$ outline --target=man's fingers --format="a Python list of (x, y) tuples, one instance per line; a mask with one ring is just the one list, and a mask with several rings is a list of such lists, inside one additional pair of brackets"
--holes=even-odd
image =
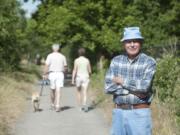
[(113, 80), (114, 82), (118, 83), (119, 79), (118, 77), (114, 77)]
[(142, 98), (146, 98), (148, 96), (144, 94), (135, 94), (137, 97)]

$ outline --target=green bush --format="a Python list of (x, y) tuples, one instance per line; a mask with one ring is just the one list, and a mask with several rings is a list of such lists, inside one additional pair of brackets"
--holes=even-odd
[(154, 86), (156, 90), (157, 97), (162, 101), (166, 101), (167, 100), (176, 98), (175, 87), (178, 82), (179, 74), (180, 70), (179, 63), (179, 58), (176, 57), (170, 54), (166, 54), (164, 55), (163, 55), (162, 59), (157, 60), (157, 69), (154, 82)]
[(162, 58), (158, 60), (157, 61), (157, 69), (154, 81), (154, 87), (156, 91), (156, 97), (162, 102), (163, 102), (169, 106), (170, 106), (170, 109), (174, 111), (176, 116), (177, 116), (177, 123), (180, 124), (180, 107), (179, 109), (180, 103), (180, 95), (179, 91), (180, 87), (180, 65), (180, 58), (177, 57), (172, 54), (168, 53), (169, 54), (164, 54)]

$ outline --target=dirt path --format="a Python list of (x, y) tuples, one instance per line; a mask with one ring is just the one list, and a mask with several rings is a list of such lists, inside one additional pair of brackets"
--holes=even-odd
[(102, 114), (97, 110), (99, 109), (93, 109), (91, 110), (87, 113), (83, 112), (78, 109), (75, 94), (75, 88), (73, 87), (66, 87), (62, 89), (61, 103), (61, 107), (64, 109), (60, 112), (55, 112), (50, 109), (49, 96), (49, 88), (45, 86), (41, 99), (41, 103), (40, 108), (44, 109), (40, 112), (33, 113), (30, 101), (29, 102), (29, 106), (27, 110), (27, 111), (22, 118), (18, 121), (14, 130), (14, 135), (108, 135), (109, 133), (109, 127), (103, 118)]

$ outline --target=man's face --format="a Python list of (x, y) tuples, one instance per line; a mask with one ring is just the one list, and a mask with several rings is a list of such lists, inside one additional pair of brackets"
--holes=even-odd
[(127, 53), (130, 58), (135, 58), (138, 54), (140, 51), (141, 45), (141, 41), (137, 39), (132, 39), (134, 40), (127, 40), (123, 42), (124, 46), (125, 49)]

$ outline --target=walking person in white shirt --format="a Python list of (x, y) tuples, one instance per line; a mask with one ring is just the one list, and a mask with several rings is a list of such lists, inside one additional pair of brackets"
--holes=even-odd
[(85, 111), (86, 112), (88, 111), (87, 102), (87, 92), (89, 81), (89, 77), (91, 73), (91, 67), (89, 59), (84, 56), (85, 54), (85, 50), (84, 48), (80, 48), (78, 51), (79, 57), (75, 59), (74, 64), (74, 66), (72, 76), (72, 84), (75, 84), (76, 82), (77, 92), (77, 97), (78, 103), (80, 107), (80, 109)]
[(67, 67), (66, 57), (62, 54), (63, 53), (58, 52), (60, 48), (59, 44), (53, 44), (52, 47), (53, 52), (48, 55), (46, 61), (45, 61), (44, 78), (49, 79), (50, 81), (51, 95), (50, 93), (51, 99), (51, 107), (55, 108), (56, 112), (59, 112), (60, 110), (60, 97), (61, 89), (64, 85), (64, 72), (66, 71)]

